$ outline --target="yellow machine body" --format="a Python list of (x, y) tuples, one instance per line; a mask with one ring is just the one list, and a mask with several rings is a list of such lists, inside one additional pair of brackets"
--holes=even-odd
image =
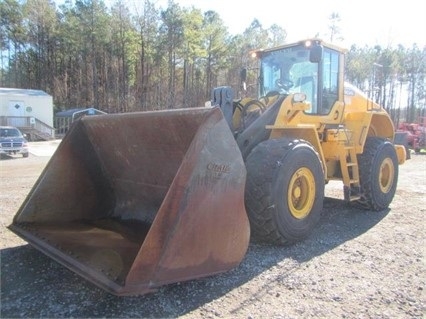
[(44, 253), (98, 286), (116, 295), (136, 295), (154, 291), (162, 285), (216, 274), (236, 267), (244, 258), (250, 239), (281, 245), (289, 244), (306, 238), (321, 218), (325, 184), (330, 180), (342, 180), (345, 200), (375, 211), (388, 208), (396, 189), (398, 166), (405, 161), (405, 147), (393, 144), (394, 128), (390, 118), (383, 108), (373, 102), (357, 89), (344, 82), (344, 50), (315, 39), (255, 52), (260, 61), (258, 98), (234, 99), (232, 90), (226, 86), (212, 91), (212, 107), (206, 107), (83, 117), (74, 123), (16, 214), (10, 229)]

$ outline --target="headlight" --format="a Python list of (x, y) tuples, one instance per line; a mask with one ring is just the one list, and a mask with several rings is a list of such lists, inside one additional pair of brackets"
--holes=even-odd
[(299, 93), (294, 93), (293, 98), (293, 102), (298, 103), (298, 102), (302, 102), (306, 100), (306, 94), (301, 92)]
[(306, 42), (305, 40), (305, 47), (307, 47), (308, 48), (312, 46), (312, 41), (311, 40), (307, 40)]

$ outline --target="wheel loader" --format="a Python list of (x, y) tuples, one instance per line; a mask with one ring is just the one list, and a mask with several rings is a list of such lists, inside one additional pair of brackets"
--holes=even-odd
[(405, 161), (405, 147), (393, 144), (394, 127), (388, 114), (356, 88), (344, 82), (344, 50), (317, 39), (312, 39), (252, 53), (259, 59), (258, 78), (258, 97), (235, 99), (230, 87), (220, 87), (213, 90), (210, 105), (193, 108), (84, 117), (74, 123), (16, 214), (9, 228), (39, 250), (110, 293), (118, 295), (140, 295), (155, 291), (163, 285), (212, 275), (235, 268), (244, 258), (250, 239), (271, 244), (284, 245), (299, 241), (308, 236), (320, 219), (326, 184), (333, 179), (341, 181), (345, 200), (368, 210), (379, 211), (388, 208), (396, 191), (399, 164)]

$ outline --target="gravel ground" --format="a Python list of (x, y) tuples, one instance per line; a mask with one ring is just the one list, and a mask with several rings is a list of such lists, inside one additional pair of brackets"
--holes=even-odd
[(1, 205), (0, 223), (1, 275), (1, 318), (177, 318), (417, 318), (426, 318), (426, 262), (425, 258), (426, 156), (416, 155), (400, 168), (400, 178), (396, 195), (390, 209), (379, 213), (360, 210), (343, 203), (340, 184), (330, 183), (326, 188), (326, 198), (321, 222), (308, 239), (290, 247), (275, 247), (251, 244), (245, 257), (240, 266), (229, 272), (199, 280), (165, 286), (155, 293), (137, 297), (116, 297), (101, 290), (33, 248), (6, 228), (48, 161), (48, 153), (43, 153), (33, 144), (33, 153), (27, 158), (14, 157), (0, 161), (1, 185), (0, 201)]

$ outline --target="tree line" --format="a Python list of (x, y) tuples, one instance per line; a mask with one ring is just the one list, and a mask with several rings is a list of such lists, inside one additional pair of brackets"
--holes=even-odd
[[(10, 87), (43, 90), (53, 96), (56, 111), (79, 107), (93, 107), (111, 113), (202, 106), (210, 97), (212, 88), (223, 85), (231, 86), (240, 98), (242, 94), (240, 84), (240, 70), (245, 66), (249, 71), (249, 87), (255, 92), (256, 71), (248, 53), (252, 49), (272, 47), (286, 43), (287, 32), (275, 23), (266, 28), (255, 18), (242, 34), (231, 35), (218, 13), (214, 11), (203, 12), (195, 7), (182, 7), (173, 0), (169, 0), (166, 8), (158, 8), (152, 0), (143, 0), (140, 6), (129, 9), (124, 0), (117, 0), (108, 8), (102, 0), (67, 0), (58, 8), (52, 0), (0, 0), (0, 87)], [(375, 46), (350, 46), (346, 61), (346, 79), (369, 94), (389, 111), (395, 120), (404, 119), (413, 121), (420, 115), (425, 116), (425, 97), (426, 49), (413, 44), (409, 49), (401, 45), (396, 48)], [(329, 21), (329, 34), (314, 34), (332, 42), (342, 38), (339, 29), (339, 14), (332, 12)]]

